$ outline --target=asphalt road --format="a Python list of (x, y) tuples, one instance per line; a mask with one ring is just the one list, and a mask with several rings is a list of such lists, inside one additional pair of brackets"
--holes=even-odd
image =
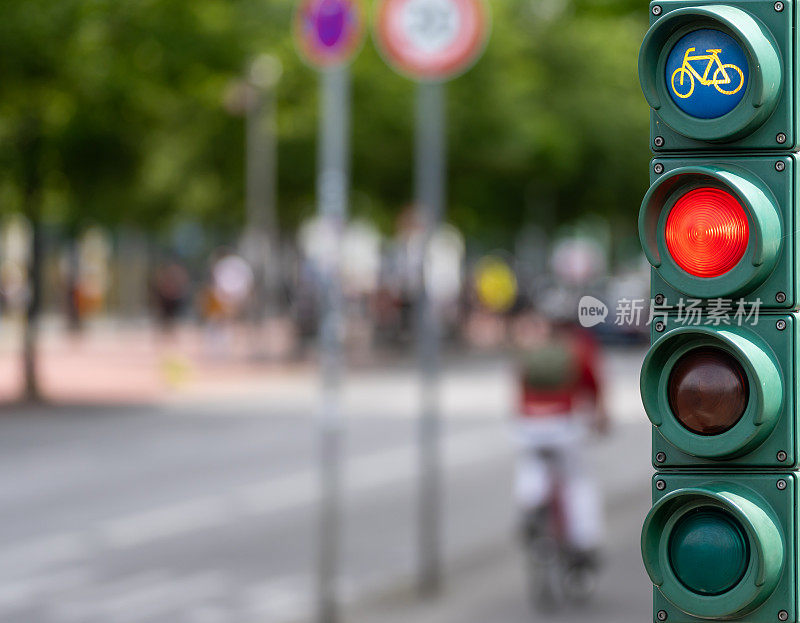
[[(198, 398), (155, 407), (77, 408), (7, 413), (0, 420), (0, 621), (12, 623), (264, 623), (307, 619), (311, 613), (316, 492), (315, 453), (316, 382), (313, 376), (296, 374), (237, 389), (234, 396)], [(415, 376), (409, 368), (365, 370), (351, 375), (346, 390), (347, 442), (343, 595), (353, 605), (411, 578), (414, 567), (414, 434)], [(512, 392), (508, 365), (500, 360), (470, 359), (451, 362), (444, 380), (446, 491), (445, 537), (448, 566), (456, 570), (450, 581), (467, 586), (469, 577), (488, 589), (493, 584), (473, 579), (498, 564), (512, 574), (514, 511), (511, 495), (513, 452), (507, 428)], [(608, 622), (624, 623), (650, 615), (642, 605), (641, 587), (646, 588), (635, 545), (649, 487), (649, 437), (635, 390), (641, 351), (625, 351), (609, 355), (609, 406), (617, 421), (614, 434), (592, 450), (598, 474), (609, 495), (609, 576), (601, 594), (610, 608)], [(485, 593), (484, 607), (498, 599), (507, 608), (508, 623), (525, 613), (519, 587), (508, 581), (499, 587), (518, 599)], [(395, 613), (408, 609), (394, 604)]]

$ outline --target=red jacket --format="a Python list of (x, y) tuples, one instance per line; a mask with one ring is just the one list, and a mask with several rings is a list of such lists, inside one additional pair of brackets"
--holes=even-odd
[(571, 415), (578, 401), (587, 399), (595, 404), (599, 399), (600, 388), (598, 377), (599, 360), (597, 343), (591, 334), (582, 330), (575, 330), (568, 338), (569, 346), (573, 352), (573, 358), (576, 368), (569, 381), (562, 387), (545, 389), (532, 387), (526, 382), (524, 373), (519, 382), (521, 387), (519, 413), (526, 417), (562, 415), (566, 416)]

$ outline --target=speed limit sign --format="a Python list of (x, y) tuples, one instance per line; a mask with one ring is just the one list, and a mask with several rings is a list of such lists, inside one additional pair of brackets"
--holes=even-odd
[(483, 0), (382, 0), (376, 13), (375, 32), (377, 43), (388, 63), (399, 72), (417, 80), (446, 80), (466, 71), (480, 56), (488, 38), (489, 24), (488, 8)]

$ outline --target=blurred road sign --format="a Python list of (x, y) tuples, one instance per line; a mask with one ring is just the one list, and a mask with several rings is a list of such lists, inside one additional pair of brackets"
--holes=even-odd
[(295, 37), (297, 46), (304, 59), (314, 67), (324, 69), (344, 64), (352, 58), (362, 43), (364, 35), (364, 17), (361, 5), (357, 0), (301, 0), (295, 18)]
[(398, 72), (419, 81), (440, 81), (452, 78), (468, 69), (481, 54), (487, 42), (490, 22), (488, 8), (483, 0), (382, 0), (377, 9), (374, 32), (378, 44), (387, 62)]

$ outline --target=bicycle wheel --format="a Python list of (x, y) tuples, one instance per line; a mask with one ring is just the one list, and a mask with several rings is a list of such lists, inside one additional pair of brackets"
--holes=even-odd
[(539, 612), (554, 612), (560, 604), (561, 573), (559, 568), (560, 564), (560, 559), (557, 542), (549, 535), (540, 535), (526, 542), (526, 563), (528, 596), (532, 607)]
[[(695, 79), (691, 72), (683, 67), (680, 67), (674, 71), (671, 78), (671, 84), (673, 92), (679, 98), (685, 99), (691, 96), (694, 90), (695, 84)], [(676, 84), (676, 76), (680, 73), (680, 82)], [(688, 77), (688, 85), (687, 82), (686, 77)]]
[(573, 603), (577, 605), (584, 605), (591, 599), (594, 594), (596, 588), (598, 576), (598, 570), (595, 566), (579, 560), (570, 560), (565, 566), (563, 577), (563, 592), (566, 599), (569, 603)]
[[(738, 66), (731, 64), (724, 64), (717, 68), (713, 74), (712, 81), (716, 89), (721, 93), (725, 95), (732, 95), (737, 93), (744, 85), (744, 76), (742, 71)], [(718, 80), (721, 73), (728, 76), (728, 81), (723, 83), (726, 86), (738, 85), (733, 89), (729, 90), (722, 89)], [(734, 73), (724, 71), (728, 69), (733, 70)], [(738, 82), (734, 77), (738, 75)]]

